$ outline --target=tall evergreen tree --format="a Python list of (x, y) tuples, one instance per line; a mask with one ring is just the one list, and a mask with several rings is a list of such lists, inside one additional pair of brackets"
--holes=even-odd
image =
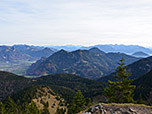
[(15, 103), (9, 96), (5, 105), (5, 108), (8, 113), (13, 114), (18, 114), (19, 113), (19, 109), (16, 103)]
[(105, 87), (104, 94), (108, 99), (108, 102), (123, 103), (129, 103), (134, 102), (133, 98), (133, 94), (135, 87), (136, 86), (131, 85), (131, 82), (134, 80), (128, 80), (128, 78), (130, 75), (130, 73), (126, 73), (126, 70), (127, 66), (125, 66), (124, 59), (122, 58), (118, 64), (119, 64), (119, 65), (116, 70), (117, 75), (113, 75), (114, 79), (115, 77), (117, 81), (115, 82), (113, 82), (109, 80), (108, 83), (109, 81), (109, 85), (106, 89)]
[(1, 101), (0, 104), (0, 114), (6, 114), (5, 106)]
[(74, 98), (70, 107), (68, 111), (68, 114), (75, 114), (81, 111), (85, 105), (85, 100), (83, 95), (80, 90), (78, 90)]
[(33, 102), (32, 101), (29, 107), (29, 110), (31, 114), (41, 114), (41, 111), (39, 111), (35, 103)]

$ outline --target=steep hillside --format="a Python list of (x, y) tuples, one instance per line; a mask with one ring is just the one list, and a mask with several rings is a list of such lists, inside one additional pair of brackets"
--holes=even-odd
[[(63, 94), (67, 94), (66, 92), (62, 91), (62, 87), (64, 90), (64, 88), (70, 90), (68, 91), (74, 91), (74, 92), (77, 91), (79, 88), (82, 91), (85, 96), (90, 97), (91, 97), (102, 94), (103, 92), (103, 90), (106, 85), (105, 83), (99, 82), (92, 80), (84, 78), (83, 78), (79, 76), (68, 74), (55, 74), (53, 75), (43, 76), (35, 80), (34, 83), (40, 85), (51, 85), (51, 88), (62, 96), (66, 99), (68, 100), (68, 99), (72, 97), (73, 96), (67, 95), (67, 96)], [(58, 87), (57, 89), (56, 87), (57, 85)], [(59, 88), (60, 86), (61, 88), (60, 90)], [(72, 93), (74, 93), (72, 92), (70, 92)]]
[(42, 57), (47, 57), (53, 54), (55, 52), (50, 49), (51, 48), (47, 48), (36, 46), (20, 45), (16, 45), (12, 46), (0, 46), (0, 70), (4, 71), (8, 71), (13, 73), (21, 75), (25, 75), (25, 73), (29, 66), (36, 61)]
[[(135, 79), (147, 73), (151, 70), (152, 70), (152, 55), (151, 57), (145, 58), (144, 58), (129, 65), (128, 66), (127, 71), (131, 73), (131, 77), (130, 75), (129, 79)], [(117, 74), (115, 72), (111, 74), (110, 75), (103, 77), (98, 80), (108, 82), (106, 81), (110, 80), (114, 81), (115, 80), (112, 75), (113, 75)]]
[(151, 103), (152, 106), (152, 69), (151, 71), (137, 79), (133, 82), (136, 86), (135, 94), (135, 98), (138, 98), (140, 95), (141, 94), (144, 99)]
[(32, 59), (31, 58), (31, 57), (18, 51), (16, 48), (12, 47), (5, 47), (7, 48), (2, 48), (4, 49), (0, 50), (0, 62), (7, 63), (16, 63), (24, 60), (24, 61)]
[(17, 48), (20, 52), (28, 55), (32, 57), (34, 58), (32, 59), (40, 59), (42, 57), (48, 57), (54, 53), (54, 51), (53, 51), (49, 48), (45, 47), (47, 48), (36, 46), (22, 45), (14, 45), (13, 47)]
[(67, 107), (64, 101), (64, 99), (59, 96), (52, 90), (48, 87), (43, 87), (39, 89), (38, 89), (36, 93), (36, 97), (33, 99), (31, 100), (34, 101), (39, 109), (44, 109), (44, 108), (47, 104), (47, 109), (49, 110), (50, 114), (55, 114), (58, 108), (65, 110), (66, 113), (65, 114), (67, 113)]
[[(102, 76), (103, 74), (107, 74), (115, 67), (110, 59), (103, 55), (103, 56), (99, 54), (88, 52), (90, 51), (84, 50), (79, 50), (72, 52), (68, 52), (64, 50), (62, 50), (54, 54), (48, 58), (40, 64), (35, 66), (37, 66), (38, 67), (34, 68), (34, 63), (27, 71), (27, 75), (42, 75), (47, 74), (64, 73), (69, 73), (78, 75), (90, 78), (96, 78)], [(36, 62), (35, 64), (37, 64)]]
[[(130, 63), (131, 63), (136, 61), (140, 59), (134, 57), (123, 54), (118, 53), (110, 54), (106, 54), (98, 49), (92, 48), (94, 49), (86, 50), (79, 50), (71, 52), (68, 52), (64, 50), (61, 50), (57, 52), (45, 60), (41, 63), (37, 62), (37, 63), (31, 65), (31, 66), (27, 71), (27, 75), (32, 75), (36, 76), (49, 74), (62, 73), (68, 73), (75, 74), (80, 76), (85, 77), (92, 79), (95, 79), (109, 74), (114, 71), (115, 67), (116, 69), (117, 61), (118, 63), (122, 56), (123, 57), (127, 60), (127, 64)], [(112, 58), (115, 57), (114, 59)]]
[[(91, 97), (91, 98), (97, 95), (101, 95), (103, 93), (104, 87), (107, 85), (104, 83), (95, 81), (80, 77), (75, 75), (67, 74), (57, 74), (45, 76), (39, 77), (41, 78), (31, 79), (22, 77), (11, 73), (5, 72), (0, 72), (0, 100), (4, 100), (7, 96), (12, 96), (13, 94), (13, 98), (14, 100), (20, 99), (21, 102), (30, 101), (33, 95), (35, 95), (36, 89), (33, 89), (36, 87), (37, 89), (37, 86), (46, 86), (50, 88), (58, 95), (65, 99), (67, 103), (71, 102), (74, 95), (77, 90), (80, 89), (86, 97)], [(31, 92), (26, 92), (26, 91), (30, 91)]]
[(23, 89), (24, 88), (25, 88), (31, 85), (31, 80), (23, 77), (19, 76), (16, 75), (11, 73), (5, 72), (0, 71), (0, 100), (5, 99), (6, 97), (11, 95)]
[(31, 103), (33, 101), (35, 103), (39, 110), (44, 110), (46, 107), (50, 113), (51, 114), (55, 114), (58, 108), (62, 109), (66, 111), (67, 111), (67, 107), (64, 99), (57, 94), (48, 86), (40, 86), (36, 85), (38, 86), (31, 86), (22, 90), (15, 94), (14, 93), (12, 97), (14, 101), (19, 103), (20, 104), (27, 103), (25, 102)]
[(126, 60), (124, 61), (126, 65), (130, 64), (138, 60), (140, 60), (140, 58), (136, 58), (132, 56), (122, 53), (118, 53), (120, 52), (116, 53), (107, 53), (106, 56), (111, 59), (116, 66), (117, 66), (117, 64), (121, 59), (122, 57)]

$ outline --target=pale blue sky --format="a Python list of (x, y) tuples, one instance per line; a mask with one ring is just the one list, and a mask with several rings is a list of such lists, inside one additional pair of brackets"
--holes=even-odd
[(77, 45), (83, 45), (87, 46), (91, 45), (100, 44), (135, 44), (143, 46), (152, 46), (152, 0), (0, 0), (0, 44), (23, 44), (46, 45), (70, 45), (68, 44)]

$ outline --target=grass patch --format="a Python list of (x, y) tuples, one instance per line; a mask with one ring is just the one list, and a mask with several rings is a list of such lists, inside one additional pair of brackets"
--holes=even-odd
[(152, 106), (147, 105), (143, 104), (139, 104), (127, 103), (101, 103), (101, 104), (109, 106), (111, 105), (114, 106), (123, 106), (121, 107), (130, 106), (139, 107), (152, 108)]

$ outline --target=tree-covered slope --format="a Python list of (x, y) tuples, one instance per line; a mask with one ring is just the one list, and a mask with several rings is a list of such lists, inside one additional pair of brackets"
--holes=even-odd
[[(136, 79), (141, 76), (147, 73), (151, 70), (152, 70), (152, 56), (151, 56), (147, 58), (144, 58), (129, 65), (128, 66), (127, 71), (131, 73), (131, 77), (130, 75), (129, 79)], [(107, 76), (100, 78), (99, 81), (103, 81), (108, 82), (106, 81), (110, 80), (114, 81), (115, 80), (112, 75), (113, 75), (117, 74), (114, 72), (113, 73)]]
[(0, 98), (1, 98), (0, 100), (3, 100), (8, 96), (16, 95), (15, 96), (14, 98), (21, 99), (19, 98), (24, 98), (24, 100), (26, 100), (31, 99), (34, 94), (37, 91), (33, 89), (36, 87), (34, 86), (45, 86), (49, 87), (56, 93), (63, 97), (67, 102), (71, 102), (72, 99), (75, 92), (80, 89), (86, 97), (93, 97), (97, 95), (101, 95), (103, 92), (104, 88), (106, 85), (105, 83), (99, 82), (92, 80), (84, 78), (83, 78), (79, 76), (68, 74), (57, 74), (45, 76), (38, 78), (31, 79), (22, 77), (11, 73), (5, 72), (0, 72)]
[(21, 76), (18, 76), (14, 74), (8, 72), (4, 72), (0, 71), (0, 100), (2, 100), (6, 98), (8, 96), (10, 96), (15, 93), (31, 85), (32, 84), (31, 79), (28, 79)]
[(142, 76), (134, 81), (133, 84), (137, 85), (136, 86), (135, 94), (135, 98), (138, 98), (141, 94), (143, 98), (149, 102), (151, 102), (152, 105), (152, 69), (151, 71)]
[[(36, 62), (36, 63), (31, 65), (31, 66), (27, 71), (27, 75), (32, 75), (36, 76), (49, 74), (62, 73), (66, 73), (75, 74), (80, 76), (85, 77), (92, 79), (95, 79), (109, 74), (114, 71), (114, 70), (116, 67), (118, 61), (123, 57), (127, 60), (127, 64), (130, 63), (137, 61), (139, 59), (128, 55), (119, 53), (107, 54), (103, 52), (96, 48), (92, 48), (94, 49), (86, 50), (79, 50), (71, 52), (68, 52), (64, 50), (61, 50), (57, 52), (42, 62)], [(113, 58), (114, 56), (114, 60)]]
[(37, 78), (34, 82), (34, 84), (39, 85), (50, 86), (55, 92), (60, 94), (60, 96), (63, 96), (65, 100), (66, 100), (70, 102), (72, 100), (73, 96), (72, 96), (77, 90), (81, 90), (85, 97), (89, 97), (93, 98), (94, 96), (101, 95), (103, 93), (104, 89), (104, 88), (106, 85), (106, 83), (100, 82), (99, 82), (92, 80), (84, 78), (83, 78), (79, 76), (68, 74), (55, 74), (53, 75), (43, 76), (39, 78)]

